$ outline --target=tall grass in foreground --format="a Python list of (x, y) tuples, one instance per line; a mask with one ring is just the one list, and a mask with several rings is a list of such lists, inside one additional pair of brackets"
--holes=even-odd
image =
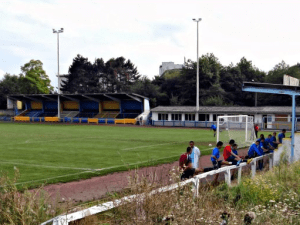
[[(200, 187), (199, 198), (193, 198), (192, 186), (188, 185), (173, 191), (147, 196), (143, 199), (136, 199), (135, 201), (96, 216), (92, 216), (72, 224), (175, 224), (219, 224), (224, 220), (229, 224), (300, 224), (300, 162), (296, 162), (291, 165), (283, 162), (271, 171), (259, 173), (254, 179), (246, 177), (241, 184), (230, 188), (224, 183), (217, 187), (213, 187), (208, 183)], [(148, 178), (137, 179), (137, 177), (131, 177), (131, 194), (148, 193), (159, 186), (154, 182), (150, 182)], [(178, 172), (173, 170), (171, 176), (172, 182), (179, 182), (178, 177)], [(250, 218), (246, 214), (251, 215)]]
[[(149, 193), (163, 184), (156, 183), (157, 179), (156, 175), (144, 177), (138, 177), (137, 173), (129, 178), (130, 189), (123, 194), (126, 195), (146, 193), (146, 198), (135, 199), (133, 202), (128, 203), (109, 211), (93, 216), (86, 217), (80, 221), (72, 222), (71, 225), (88, 224), (163, 224), (177, 225), (186, 224), (220, 224), (223, 219), (229, 224), (300, 224), (300, 162), (296, 162), (291, 165), (283, 162), (271, 171), (259, 173), (253, 180), (246, 176), (242, 183), (231, 188), (224, 183), (216, 187), (211, 186), (209, 182), (201, 186), (199, 192), (199, 197), (193, 198), (192, 186), (188, 185), (169, 192), (156, 194), (151, 196), (147, 195)], [(50, 202), (48, 196), (44, 194), (42, 188), (35, 192), (26, 190), (22, 193), (18, 192), (14, 184), (19, 176), (17, 169), (15, 175), (15, 179), (9, 180), (5, 174), (1, 175), (0, 182), (0, 224), (39, 224), (64, 212), (72, 213), (68, 208), (64, 208), (59, 205), (53, 206)], [(165, 179), (169, 179), (169, 183), (179, 182), (179, 172), (173, 169)], [(246, 214), (252, 214), (252, 222), (244, 220)], [(122, 193), (120, 194), (112, 195), (112, 198), (118, 198), (122, 197)]]
[(12, 179), (8, 177), (7, 173), (1, 171), (0, 178), (0, 224), (14, 224), (18, 225), (20, 224), (24, 225), (39, 224), (65, 211), (65, 207), (60, 206), (56, 203), (54, 207), (48, 195), (43, 191), (42, 187), (37, 190), (32, 191), (26, 190), (22, 192), (19, 192), (15, 184), (19, 177), (19, 172), (17, 168), (15, 168), (14, 178)]

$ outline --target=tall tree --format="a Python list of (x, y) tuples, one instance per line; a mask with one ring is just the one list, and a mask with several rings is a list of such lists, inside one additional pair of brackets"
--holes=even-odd
[[(218, 104), (220, 101), (222, 98), (222, 105), (227, 103), (223, 101), (224, 91), (220, 84), (220, 73), (221, 65), (218, 59), (212, 54), (207, 54), (202, 56), (199, 60), (199, 90), (200, 104), (205, 105), (208, 101), (212, 104), (214, 104), (214, 101), (211, 101), (211, 96), (218, 100)], [(197, 63), (195, 62), (189, 61), (182, 70), (182, 74), (179, 78), (179, 83), (181, 87), (178, 91), (181, 93), (181, 100), (184, 105), (196, 105), (196, 85)]]
[(84, 58), (83, 56), (79, 55), (77, 55), (73, 60), (72, 64), (69, 68), (69, 72), (67, 76), (67, 80), (62, 82), (61, 89), (61, 91), (68, 93), (91, 93), (90, 89), (94, 87), (98, 82), (94, 83), (90, 81), (95, 79), (90, 79), (95, 75), (92, 64), (88, 61), (88, 58)]
[(21, 73), (20, 79), (22, 80), (21, 91), (22, 93), (31, 94), (48, 94), (55, 89), (51, 86), (51, 82), (48, 76), (43, 68), (43, 63), (39, 60), (29, 60), (31, 61), (25, 64), (25, 65), (21, 67), (22, 75)]
[(87, 58), (82, 57), (81, 55), (77, 55), (73, 60), (73, 62), (69, 69), (69, 72), (67, 76), (67, 80), (63, 82), (61, 90), (67, 93), (90, 93), (109, 92), (113, 93), (118, 92), (126, 92), (130, 90), (130, 86), (139, 79), (140, 76), (134, 64), (129, 60), (126, 61), (125, 58), (121, 57), (115, 59), (113, 58), (108, 60), (105, 64), (102, 58), (95, 60), (93, 64), (89, 62)]
[(130, 90), (130, 86), (139, 79), (141, 75), (138, 73), (137, 69), (134, 65), (130, 60), (127, 60), (123, 57), (119, 57), (117, 58), (113, 58), (106, 62), (105, 66), (105, 70), (106, 74), (105, 73), (104, 79), (106, 79), (107, 85), (107, 91), (110, 92), (126, 92)]
[(0, 81), (0, 108), (2, 109), (6, 109), (7, 107), (7, 96), (13, 94), (18, 94), (22, 93), (20, 91), (21, 82), (20, 77), (15, 75), (5, 74), (4, 78)]

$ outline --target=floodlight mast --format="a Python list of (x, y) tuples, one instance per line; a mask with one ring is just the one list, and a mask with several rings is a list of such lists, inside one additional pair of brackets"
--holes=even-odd
[(194, 17), (193, 21), (196, 22), (197, 22), (197, 69), (196, 86), (196, 111), (195, 120), (198, 121), (199, 119), (199, 64), (198, 47), (198, 23), (202, 20), (201, 18), (195, 19)]
[(59, 29), (61, 30), (57, 30), (53, 29), (53, 33), (57, 33), (57, 57), (58, 71), (57, 75), (58, 79), (58, 118), (60, 118), (60, 81), (59, 66), (59, 33), (63, 33), (64, 29), (64, 28)]

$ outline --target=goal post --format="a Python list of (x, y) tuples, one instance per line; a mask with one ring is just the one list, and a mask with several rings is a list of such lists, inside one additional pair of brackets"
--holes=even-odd
[(254, 123), (253, 118), (252, 116), (244, 115), (235, 115), (233, 116), (218, 116), (217, 119), (217, 142), (220, 141), (225, 142), (223, 143), (228, 143), (230, 139), (233, 139), (240, 146), (238, 147), (243, 147), (250, 146), (255, 140)]

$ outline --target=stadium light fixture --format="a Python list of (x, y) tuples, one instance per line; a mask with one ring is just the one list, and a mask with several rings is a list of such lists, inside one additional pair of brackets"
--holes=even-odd
[(197, 19), (193, 19), (194, 22), (197, 22), (197, 71), (196, 88), (196, 111), (195, 120), (197, 121), (199, 120), (198, 116), (199, 118), (199, 64), (198, 47), (198, 23), (203, 19), (199, 18)]
[(57, 30), (53, 29), (53, 33), (57, 33), (57, 55), (58, 71), (57, 75), (58, 79), (58, 118), (60, 118), (60, 81), (59, 66), (59, 33), (63, 33), (64, 29), (62, 28), (59, 30)]

